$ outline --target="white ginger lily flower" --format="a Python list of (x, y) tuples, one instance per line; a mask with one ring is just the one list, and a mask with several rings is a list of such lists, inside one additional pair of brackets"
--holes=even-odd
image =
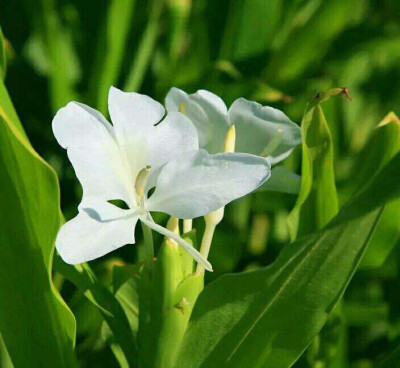
[[(150, 211), (160, 211), (179, 218), (189, 219), (207, 214), (252, 191), (262, 184), (270, 176), (270, 165), (267, 159), (248, 154), (221, 154), (211, 155), (204, 150), (198, 149), (198, 137), (196, 129), (188, 118), (179, 112), (171, 112), (164, 118), (165, 110), (163, 106), (147, 96), (135, 93), (126, 93), (111, 87), (108, 102), (112, 125), (97, 111), (83, 104), (72, 102), (58, 112), (53, 121), (53, 132), (60, 145), (67, 150), (68, 156), (83, 187), (83, 196), (78, 215), (61, 227), (56, 242), (56, 248), (66, 263), (77, 264), (98, 258), (126, 244), (133, 244), (135, 227), (139, 220), (152, 229), (173, 239), (187, 250), (204, 268), (211, 270), (211, 265), (199, 252), (177, 235), (157, 224), (151, 218)], [(123, 200), (130, 209), (123, 209), (111, 204), (111, 200)], [(155, 187), (154, 193), (149, 197), (149, 190)]]
[[(208, 91), (200, 90), (193, 94), (189, 94), (177, 88), (171, 88), (166, 97), (165, 101), (167, 112), (181, 111), (190, 118), (198, 131), (200, 147), (205, 149), (210, 153), (221, 152), (228, 129), (234, 124), (236, 132), (236, 143), (235, 148), (236, 152), (250, 153), (267, 158), (272, 165), (277, 163), (288, 157), (295, 146), (301, 143), (301, 131), (299, 126), (293, 122), (280, 110), (241, 98), (235, 100), (228, 110), (220, 97)], [(301, 177), (282, 166), (272, 169), (271, 179), (266, 182), (262, 189), (276, 191), (280, 191), (294, 194), (298, 192)]]
[(235, 100), (228, 110), (222, 99), (209, 91), (200, 90), (190, 95), (177, 88), (171, 88), (166, 97), (165, 103), (168, 112), (177, 111), (184, 112), (191, 120), (198, 131), (200, 148), (204, 148), (210, 153), (221, 152), (226, 133), (231, 125), (235, 125), (236, 135), (236, 152), (244, 152), (266, 157), (273, 164), (280, 162), (288, 156), (296, 145), (301, 142), (301, 132), (299, 126), (294, 123), (280, 110), (241, 98)]

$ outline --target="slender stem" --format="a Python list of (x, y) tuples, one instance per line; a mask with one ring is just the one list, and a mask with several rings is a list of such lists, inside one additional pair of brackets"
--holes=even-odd
[(184, 219), (183, 222), (183, 234), (184, 234), (192, 230), (193, 224), (193, 220), (191, 219)]
[[(208, 223), (206, 222), (205, 230), (203, 236), (201, 245), (200, 249), (200, 253), (206, 260), (208, 257), (214, 233), (216, 228), (216, 224), (212, 223)], [(196, 269), (196, 274), (202, 274), (204, 273), (204, 269), (198, 262)]]
[(151, 260), (154, 258), (154, 248), (153, 243), (152, 230), (147, 225), (142, 222), (141, 222), (144, 239), (144, 245), (138, 247), (138, 257), (139, 262)]

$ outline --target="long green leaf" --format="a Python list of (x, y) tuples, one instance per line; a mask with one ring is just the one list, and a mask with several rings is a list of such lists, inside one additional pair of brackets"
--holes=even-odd
[(338, 213), (338, 202), (333, 163), (333, 145), (330, 131), (320, 104), (333, 96), (342, 94), (346, 92), (344, 89), (336, 88), (316, 96), (307, 106), (303, 117), (301, 126), (302, 134), (302, 178), (300, 192), (296, 204), (288, 218), (288, 222), (291, 239), (294, 240), (297, 235), (304, 235), (321, 228)]
[(56, 174), (38, 155), (33, 149), (22, 132), (22, 126), (18, 119), (6, 92), (4, 85), (0, 82), (0, 223), (0, 250), (1, 254), (0, 277), (0, 330), (9, 354), (15, 367), (41, 367), (45, 365), (53, 367), (73, 367), (77, 366), (73, 348), (75, 333), (75, 322), (74, 317), (53, 286), (51, 279), (51, 262), (53, 255), (55, 238), (60, 225), (59, 192)]
[[(389, 113), (377, 126), (363, 151), (361, 152), (355, 165), (354, 174), (350, 183), (354, 191), (360, 188), (370, 177), (373, 172), (380, 169), (396, 154), (400, 151), (400, 122), (397, 116), (393, 113)], [(397, 217), (400, 212), (400, 200), (396, 200), (386, 206), (380, 222), (362, 262), (361, 267), (366, 268), (379, 267), (383, 264), (400, 237), (400, 222)]]
[(251, 272), (224, 276), (207, 286), (199, 297), (190, 320), (184, 343), (175, 366), (176, 368), (221, 366), (228, 367), (260, 367), (287, 368), (294, 363), (323, 326), (332, 310), (340, 298), (357, 267), (380, 217), (382, 207), (387, 201), (400, 196), (400, 154), (398, 154), (372, 181), (356, 199), (344, 207), (338, 215), (323, 229), (286, 247), (273, 265)]

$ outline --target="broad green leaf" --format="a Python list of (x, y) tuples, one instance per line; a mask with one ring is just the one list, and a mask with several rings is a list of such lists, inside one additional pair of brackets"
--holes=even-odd
[(59, 192), (57, 177), (49, 165), (45, 163), (33, 149), (22, 131), (22, 126), (18, 119), (2, 82), (0, 82), (0, 181), (1, 185), (0, 196), (0, 249), (1, 253), (0, 278), (0, 330), (9, 354), (15, 367), (43, 367), (44, 362), (51, 367), (76, 367), (77, 363), (73, 350), (75, 335), (75, 321), (72, 314), (54, 287), (51, 280), (51, 263), (53, 255), (55, 238), (60, 225)]
[(343, 293), (357, 267), (380, 217), (382, 207), (387, 201), (400, 196), (400, 189), (398, 185), (400, 177), (400, 153), (367, 185), (356, 199), (347, 204), (333, 220), (323, 229), (284, 248), (278, 258), (271, 266), (247, 273), (227, 275), (208, 285), (200, 295), (193, 311), (180, 353), (174, 366), (178, 368), (219, 366), (230, 367), (262, 367), (287, 368), (293, 364), (320, 330)]
[(3, 340), (0, 334), (0, 367), (5, 368), (14, 368), (14, 367)]
[(328, 99), (332, 96), (340, 95), (348, 92), (344, 89), (337, 88), (317, 95), (307, 106), (301, 123), (302, 137), (302, 176), (301, 187), (298, 199), (292, 211), (288, 217), (288, 222), (291, 239), (294, 240), (297, 235), (304, 235), (321, 228), (330, 220), (335, 216), (338, 210), (338, 203), (333, 163), (333, 145), (330, 131), (320, 104)]
[(5, 40), (0, 26), (0, 80), (4, 80), (5, 79), (7, 63), (6, 56), (5, 44)]

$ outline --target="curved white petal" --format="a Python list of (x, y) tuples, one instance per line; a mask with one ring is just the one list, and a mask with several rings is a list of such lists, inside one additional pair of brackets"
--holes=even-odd
[(150, 152), (148, 164), (152, 167), (150, 174), (147, 187), (149, 189), (155, 186), (161, 167), (168, 162), (180, 157), (187, 152), (195, 151), (199, 148), (197, 130), (188, 118), (181, 113), (172, 111), (167, 116), (161, 123), (154, 127), (150, 143), (149, 152)]
[(157, 224), (152, 221), (144, 219), (140, 220), (147, 225), (147, 226), (163, 235), (168, 237), (174, 240), (190, 254), (196, 262), (200, 263), (205, 269), (209, 271), (213, 271), (212, 267), (209, 261), (202, 256), (193, 246), (188, 243), (183, 239), (173, 232)]
[(83, 206), (77, 216), (62, 226), (58, 234), (56, 241), (56, 247), (60, 255), (65, 262), (71, 264), (77, 264), (89, 261), (100, 257), (118, 248), (127, 244), (134, 244), (134, 230), (139, 217), (132, 215), (127, 215), (126, 211), (106, 202), (96, 204), (96, 208), (87, 207)]
[(205, 110), (206, 112), (208, 111), (221, 115), (227, 115), (227, 108), (224, 102), (220, 97), (216, 95), (211, 92), (204, 90), (199, 90), (192, 95), (193, 99), (199, 103)]
[(93, 196), (102, 198), (106, 200), (111, 199), (122, 199), (129, 203), (132, 198), (131, 187), (127, 173), (127, 169), (122, 155), (115, 138), (113, 128), (100, 113), (89, 107), (79, 103), (71, 102), (65, 107), (59, 110), (53, 120), (52, 126), (55, 137), (61, 146), (67, 150), (68, 156), (75, 170), (77, 176), (82, 185), (84, 196)]
[(175, 87), (172, 87), (167, 94), (166, 98), (165, 99), (165, 104), (167, 111), (180, 111), (184, 113), (187, 107), (187, 102), (189, 98), (189, 95), (185, 92)]
[(112, 86), (109, 91), (108, 102), (109, 111), (113, 125), (114, 125), (118, 140), (122, 139), (124, 143), (127, 137), (129, 142), (131, 138), (140, 136), (145, 138), (147, 135), (147, 129), (151, 128), (161, 120), (165, 113), (164, 107), (159, 103), (148, 96), (133, 92), (124, 92)]
[(202, 90), (190, 95), (187, 94), (183, 91), (176, 88), (171, 88), (166, 97), (165, 103), (168, 111), (182, 111), (192, 122), (196, 128), (198, 133), (200, 147), (204, 148), (211, 153), (221, 152), (225, 135), (229, 126), (227, 118), (226, 106), (219, 97), (209, 92)]
[(170, 162), (163, 167), (159, 176), (154, 194), (147, 200), (146, 205), (147, 210), (164, 212), (179, 218), (189, 219), (205, 215), (216, 210), (237, 198), (241, 197), (258, 188), (270, 176), (270, 165), (267, 159), (247, 154), (222, 154), (210, 155), (204, 150), (197, 151), (185, 154), (182, 158)]
[(236, 152), (245, 152), (260, 155), (267, 151), (269, 161), (273, 164), (282, 160), (288, 156), (293, 148), (301, 142), (301, 132), (299, 126), (294, 123), (281, 111), (258, 103), (249, 101), (243, 98), (239, 98), (233, 103), (228, 112), (229, 116), (230, 124), (234, 124), (236, 129)]

